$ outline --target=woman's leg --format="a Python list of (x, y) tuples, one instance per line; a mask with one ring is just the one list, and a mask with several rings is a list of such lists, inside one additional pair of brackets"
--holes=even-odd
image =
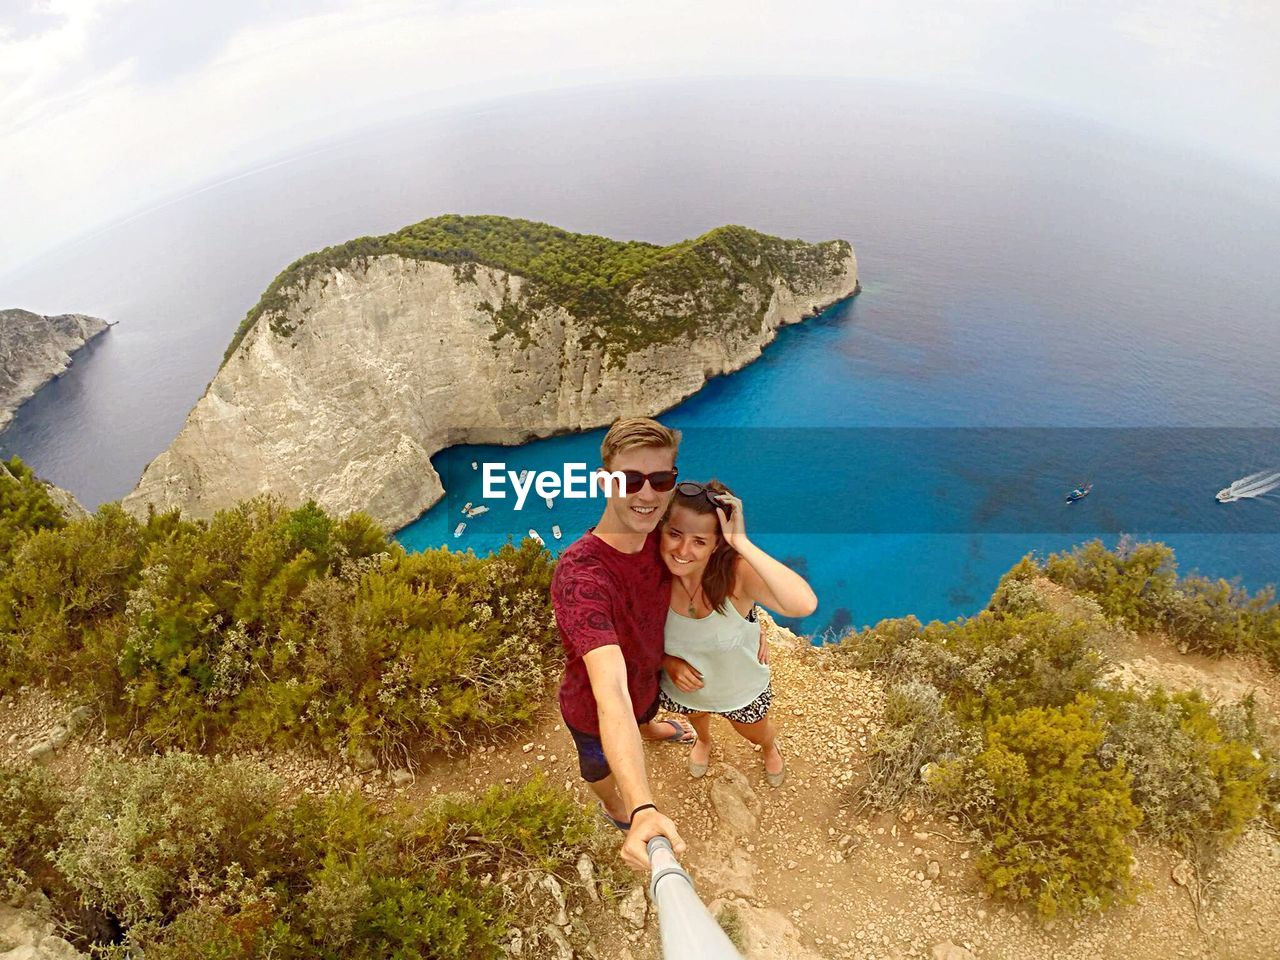
[(697, 734), (697, 740), (690, 751), (689, 762), (696, 765), (705, 765), (709, 763), (711, 748), (710, 713), (690, 713), (687, 717)]
[(737, 732), (751, 742), (761, 746), (766, 773), (776, 775), (782, 771), (784, 763), (776, 743), (776, 730), (771, 717), (767, 716), (760, 720), (752, 723), (742, 723), (730, 719), (729, 721)]

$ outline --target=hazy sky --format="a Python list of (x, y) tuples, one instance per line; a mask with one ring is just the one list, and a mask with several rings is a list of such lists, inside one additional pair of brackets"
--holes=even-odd
[(1280, 177), (1280, 1), (1116, 0), (649, 0), (627, 3), (604, 0), (214, 0), (0, 0), (0, 274), (55, 245), (184, 191), (360, 126), (505, 94), (643, 79), (718, 75), (795, 74), (884, 79), (1010, 94), (1219, 154)]

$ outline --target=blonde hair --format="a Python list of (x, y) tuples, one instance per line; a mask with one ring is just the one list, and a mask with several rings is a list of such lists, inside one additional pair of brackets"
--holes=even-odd
[(653, 419), (641, 417), (621, 418), (611, 426), (601, 445), (601, 461), (606, 469), (611, 469), (614, 457), (625, 450), (637, 448), (670, 448), (677, 454), (682, 435), (678, 431), (664, 426)]

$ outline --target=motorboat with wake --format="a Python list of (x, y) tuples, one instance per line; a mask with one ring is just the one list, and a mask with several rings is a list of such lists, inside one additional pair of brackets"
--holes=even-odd
[(1091, 493), (1093, 483), (1087, 483), (1073, 489), (1066, 497), (1066, 503), (1073, 503), (1083, 499)]
[(1235, 481), (1215, 494), (1218, 503), (1228, 503), (1243, 499), (1265, 496), (1280, 487), (1280, 471), (1265, 470), (1245, 477)]

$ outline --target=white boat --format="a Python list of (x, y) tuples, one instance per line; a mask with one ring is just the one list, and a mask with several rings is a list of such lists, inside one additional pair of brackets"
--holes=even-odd
[(553, 525), (551, 529), (553, 535), (556, 540), (560, 540), (562, 537), (562, 532), (561, 528), (557, 525)]
[(463, 507), (461, 512), (466, 515), (470, 516), (470, 511), (473, 505), (471, 501), (468, 501)]
[(477, 470), (478, 468), (478, 462), (472, 460), (471, 465), (471, 466), (473, 470)]
[(519, 474), (519, 479), (521, 483), (526, 479), (530, 472), (528, 469), (522, 469)]
[(476, 517), (488, 512), (489, 508), (484, 504), (471, 508), (468, 513), (468, 517)]
[(1221, 490), (1216, 495), (1216, 500), (1221, 503), (1227, 503), (1246, 498), (1254, 498), (1267, 495), (1280, 487), (1280, 472), (1274, 471), (1262, 471), (1237, 480)]
[(548, 496), (544, 498), (548, 509), (552, 509), (554, 505), (554, 499)]
[(545, 541), (534, 529), (530, 528), (528, 531), (528, 536), (535, 541), (541, 546), (545, 546)]
[(456, 526), (453, 534), (455, 538), (460, 537), (465, 530), (467, 525), (465, 521), (462, 521)]

